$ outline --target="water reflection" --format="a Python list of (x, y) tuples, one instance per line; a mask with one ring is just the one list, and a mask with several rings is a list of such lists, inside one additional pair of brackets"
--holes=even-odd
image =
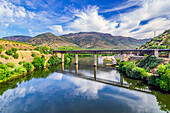
[[(69, 66), (65, 65), (65, 70), (62, 69), (62, 64), (52, 68), (40, 70), (33, 72), (26, 76), (15, 79), (6, 83), (0, 84), (0, 90), (1, 94), (0, 99), (0, 111), (3, 113), (22, 113), (29, 112), (44, 113), (51, 112), (49, 113), (62, 112), (62, 113), (69, 112), (69, 113), (76, 112), (89, 112), (87, 113), (96, 112), (108, 112), (106, 113), (115, 112), (135, 112), (133, 113), (141, 112), (158, 113), (156, 112), (170, 111), (170, 104), (168, 100), (170, 96), (169, 94), (163, 94), (163, 93), (151, 90), (151, 92), (147, 93), (136, 91), (133, 90), (137, 88), (142, 89), (149, 87), (141, 82), (141, 81), (129, 79), (124, 76), (119, 74), (116, 70), (97, 67), (91, 67), (84, 65), (74, 65)], [(115, 86), (112, 84), (109, 85), (99, 81), (104, 79), (105, 80), (110, 80), (119, 83), (121, 87), (124, 84), (129, 84), (129, 88), (123, 88)]]

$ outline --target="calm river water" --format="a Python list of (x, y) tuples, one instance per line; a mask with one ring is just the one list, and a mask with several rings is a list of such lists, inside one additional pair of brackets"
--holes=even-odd
[(0, 84), (0, 113), (153, 113), (170, 112), (170, 94), (164, 94), (160, 92), (149, 89), (149, 86), (145, 85), (142, 81), (129, 79), (124, 76), (119, 74), (116, 69), (110, 68), (106, 68), (105, 65), (100, 62), (97, 68), (92, 67), (93, 62), (93, 58), (79, 58), (79, 66), (75, 66), (74, 63), (65, 65), (62, 68), (62, 65), (55, 66), (48, 69), (40, 70), (31, 73), (26, 76), (23, 76), (11, 81), (6, 83)]

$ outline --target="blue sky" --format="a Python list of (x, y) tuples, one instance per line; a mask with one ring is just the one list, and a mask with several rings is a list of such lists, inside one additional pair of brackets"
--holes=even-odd
[(109, 33), (113, 35), (117, 35), (126, 36), (137, 38), (149, 38), (153, 37), (153, 30), (158, 34), (162, 33), (165, 29), (170, 29), (170, 0), (0, 0), (0, 37), (15, 35), (25, 35), (34, 36), (38, 34), (47, 32), (51, 32), (57, 35), (68, 34), (66, 33), (87, 32), (98, 32)]

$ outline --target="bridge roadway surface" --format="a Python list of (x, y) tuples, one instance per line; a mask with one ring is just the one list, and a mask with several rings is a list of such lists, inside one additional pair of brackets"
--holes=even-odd
[(62, 50), (56, 50), (52, 52), (55, 53), (73, 53), (77, 54), (78, 53), (83, 53), (81, 54), (85, 53), (88, 54), (86, 53), (95, 54), (100, 54), (115, 53), (121, 53), (121, 54), (133, 52), (133, 53), (140, 52), (138, 53), (149, 54), (154, 54), (154, 51), (157, 50), (159, 51), (157, 52), (170, 52), (170, 49), (123, 49), (125, 50), (121, 49), (113, 49), (111, 50), (72, 50), (68, 51), (70, 50), (66, 51)]

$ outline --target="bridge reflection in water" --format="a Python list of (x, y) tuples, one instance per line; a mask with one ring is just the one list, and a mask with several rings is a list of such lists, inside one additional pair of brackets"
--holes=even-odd
[(80, 73), (78, 73), (78, 69), (79, 65), (77, 64), (75, 64), (75, 72), (70, 70), (64, 70), (64, 63), (62, 63), (61, 66), (61, 70), (56, 70), (56, 72), (60, 72), (65, 74), (69, 73), (68, 75), (81, 78), (97, 82), (102, 83), (109, 85), (120, 87), (133, 90), (147, 93), (151, 93), (151, 90), (147, 87), (144, 89), (130, 87), (131, 84), (126, 83), (125, 84), (123, 79), (120, 75), (120, 80), (119, 82), (114, 80), (110, 80), (97, 77), (97, 67), (95, 67), (91, 66), (92, 69), (93, 67), (94, 72), (94, 76), (88, 76), (84, 74)]

